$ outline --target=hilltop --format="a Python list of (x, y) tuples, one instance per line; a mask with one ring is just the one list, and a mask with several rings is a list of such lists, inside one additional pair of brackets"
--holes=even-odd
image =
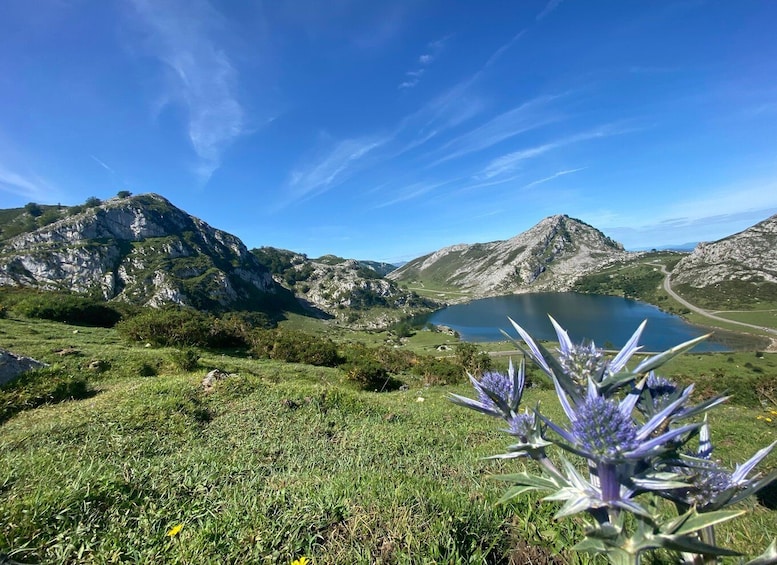
[[(87, 206), (59, 210), (49, 206), (40, 214), (19, 208), (17, 214), (7, 213), (4, 234), (12, 233), (0, 246), (0, 285), (75, 292), (107, 300), (115, 300), (155, 307), (171, 304), (190, 306), (203, 310), (275, 310), (293, 305), (294, 301), (237, 237), (212, 227), (205, 222), (184, 212), (156, 193), (92, 202)], [(28, 226), (28, 231), (19, 230), (18, 225)], [(47, 214), (51, 217), (40, 221)]]
[(467, 291), (478, 297), (532, 291), (567, 291), (581, 275), (597, 270), (629, 256), (623, 246), (589, 225), (565, 215), (557, 215), (546, 218), (528, 230), (508, 240), (487, 243), (461, 244), (447, 247), (413, 260), (388, 275), (391, 280), (407, 282), (415, 281), (445, 288), (455, 288)]
[(719, 310), (734, 308), (750, 307), (760, 304), (777, 302), (777, 214), (766, 219), (740, 232), (713, 242), (700, 244), (677, 264), (672, 273), (672, 281), (676, 291), (703, 307)]

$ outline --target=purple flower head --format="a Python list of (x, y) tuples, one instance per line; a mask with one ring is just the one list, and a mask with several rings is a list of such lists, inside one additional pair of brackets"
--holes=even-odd
[(685, 482), (689, 484), (688, 488), (680, 489), (678, 493), (687, 504), (701, 509), (714, 501), (719, 495), (734, 486), (732, 482), (732, 475), (713, 461), (705, 461), (692, 466), (677, 467), (673, 470), (683, 477)]
[(516, 436), (523, 444), (528, 444), (535, 434), (536, 421), (534, 413), (523, 413), (517, 415), (509, 421), (509, 433), (514, 436)]
[(489, 415), (502, 418), (509, 422), (517, 413), (522, 396), (525, 383), (525, 364), (523, 359), (520, 363), (517, 372), (510, 359), (507, 375), (496, 372), (486, 372), (479, 381), (469, 374), (470, 380), (478, 396), (477, 400), (472, 399), (455, 394), (451, 395), (451, 400), (456, 403)]
[(606, 459), (616, 458), (636, 448), (638, 444), (637, 435), (637, 428), (630, 417), (624, 415), (616, 402), (600, 397), (588, 398), (578, 409), (576, 420), (573, 422), (571, 432), (582, 449), (594, 456)]
[(478, 400), (484, 405), (495, 409), (496, 405), (490, 396), (481, 389), (486, 389), (508, 402), (512, 395), (513, 391), (513, 378), (507, 375), (502, 374), (498, 372), (485, 372), (480, 380), (480, 384), (481, 388), (478, 389)]
[(605, 359), (603, 349), (598, 349), (592, 341), (589, 345), (584, 344), (568, 346), (559, 350), (559, 354), (558, 360), (565, 373), (579, 386), (586, 386), (589, 379), (599, 382), (607, 364)]
[(659, 411), (665, 406), (676, 398), (678, 387), (673, 381), (656, 375), (651, 371), (648, 376), (646, 383), (646, 389), (652, 402), (652, 408), (654, 412)]

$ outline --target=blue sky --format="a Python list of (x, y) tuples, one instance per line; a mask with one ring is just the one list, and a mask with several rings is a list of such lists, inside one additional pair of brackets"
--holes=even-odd
[(631, 249), (716, 239), (743, 229), (777, 212), (777, 3), (769, 0), (646, 2), (559, 0), (466, 1), (437, 0), (290, 0), (286, 1), (126, 0), (5, 0), (0, 8), (0, 208), (17, 207), (30, 202), (75, 205), (90, 197), (109, 198), (121, 190), (160, 193), (184, 210), (242, 238), (249, 248), (270, 245), (318, 256), (329, 253), (352, 258), (394, 261), (408, 260), (447, 245), (508, 239), (549, 215), (564, 213), (593, 225)]

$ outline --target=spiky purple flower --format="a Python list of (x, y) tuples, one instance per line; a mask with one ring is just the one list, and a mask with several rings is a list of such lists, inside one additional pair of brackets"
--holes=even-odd
[(576, 438), (583, 450), (595, 456), (606, 458), (615, 458), (636, 448), (638, 444), (637, 435), (637, 428), (630, 417), (624, 415), (616, 402), (600, 397), (587, 398), (578, 408), (576, 419), (572, 424), (571, 434)]
[(598, 382), (606, 367), (606, 361), (604, 357), (604, 351), (596, 347), (591, 341), (588, 345), (584, 344), (567, 346), (559, 350), (559, 354), (558, 360), (565, 373), (576, 382), (579, 386), (585, 386), (590, 378)]
[(687, 504), (702, 508), (709, 504), (720, 494), (732, 487), (732, 475), (713, 461), (706, 461), (693, 466), (676, 467), (674, 471), (683, 476), (689, 487), (679, 490), (683, 499)]
[(535, 430), (535, 414), (523, 413), (517, 415), (509, 421), (509, 433), (515, 436), (523, 443), (528, 443), (534, 434)]
[(674, 399), (679, 387), (671, 380), (656, 375), (651, 371), (648, 376), (646, 383), (646, 388), (652, 401), (652, 405), (653, 411), (659, 411), (670, 402)]
[(511, 376), (502, 374), (498, 372), (485, 372), (479, 382), (482, 388), (478, 388), (478, 399), (480, 403), (489, 408), (496, 409), (497, 407), (491, 397), (482, 390), (484, 388), (495, 394), (499, 397), (508, 401), (512, 397), (514, 380)]

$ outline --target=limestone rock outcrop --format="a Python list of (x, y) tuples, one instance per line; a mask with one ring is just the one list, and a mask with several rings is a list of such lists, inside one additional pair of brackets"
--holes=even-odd
[(593, 227), (565, 215), (557, 215), (546, 218), (528, 230), (508, 240), (473, 244), (460, 244), (444, 248), (409, 262), (390, 274), (388, 278), (399, 281), (428, 281), (465, 290), (476, 296), (488, 296), (533, 291), (567, 291), (580, 276), (599, 269), (629, 256), (622, 246)]
[(173, 303), (209, 310), (248, 309), (245, 305), (265, 301), (282, 291), (268, 272), (237, 237), (212, 227), (203, 221), (184, 212), (159, 195), (146, 194), (125, 198), (115, 198), (43, 227), (6, 240), (0, 248), (0, 285), (25, 286), (48, 290), (66, 290), (97, 295), (107, 300), (120, 300), (142, 305), (157, 306)]

